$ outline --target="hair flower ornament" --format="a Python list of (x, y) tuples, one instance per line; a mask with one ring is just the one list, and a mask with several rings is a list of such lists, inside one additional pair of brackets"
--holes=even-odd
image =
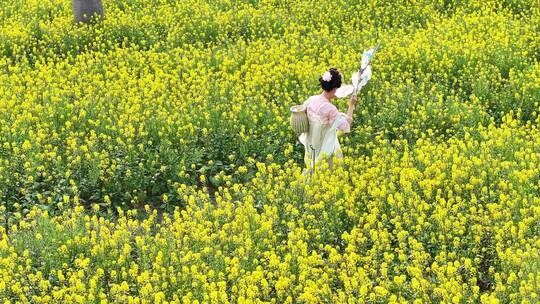
[(322, 78), (324, 81), (329, 82), (331, 81), (332, 77), (331, 73), (328, 71), (327, 71), (323, 73)]

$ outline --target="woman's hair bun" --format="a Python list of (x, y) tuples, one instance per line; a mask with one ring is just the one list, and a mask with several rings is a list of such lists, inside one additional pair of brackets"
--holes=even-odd
[(335, 88), (337, 88), (341, 87), (342, 82), (342, 78), (340, 73), (339, 72), (336, 68), (331, 68), (326, 72), (329, 72), (332, 78), (328, 81), (324, 79), (323, 80), (324, 73), (319, 79), (320, 84), (322, 89), (326, 91), (329, 91)]

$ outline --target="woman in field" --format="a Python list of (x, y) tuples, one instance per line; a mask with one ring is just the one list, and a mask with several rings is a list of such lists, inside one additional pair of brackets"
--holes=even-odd
[(337, 136), (337, 129), (346, 133), (350, 132), (356, 100), (356, 96), (351, 96), (347, 113), (340, 113), (332, 101), (335, 97), (336, 90), (341, 87), (342, 81), (342, 76), (337, 69), (332, 68), (322, 74), (319, 79), (320, 85), (323, 90), (322, 94), (310, 96), (304, 103), (309, 121), (309, 132), (300, 134), (299, 141), (304, 145), (305, 149), (304, 159), (307, 167), (313, 168), (316, 162), (325, 159), (332, 167), (332, 157), (342, 158), (342, 154)]

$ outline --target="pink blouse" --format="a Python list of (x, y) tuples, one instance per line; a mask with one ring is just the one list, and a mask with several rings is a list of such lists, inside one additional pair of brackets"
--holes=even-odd
[[(337, 107), (333, 104), (321, 94), (322, 95), (313, 95), (306, 101), (307, 105), (307, 114), (308, 116), (317, 118), (320, 121), (324, 123), (332, 124), (339, 113)], [(347, 114), (347, 119), (337, 127), (345, 133), (351, 132), (350, 131), (351, 124), (352, 120)]]

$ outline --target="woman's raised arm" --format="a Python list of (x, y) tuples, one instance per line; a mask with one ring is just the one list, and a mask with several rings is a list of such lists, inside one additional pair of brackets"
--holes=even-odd
[(357, 98), (356, 95), (351, 95), (350, 101), (349, 102), (349, 106), (347, 114), (348, 118), (349, 124), (351, 124), (353, 119), (353, 115)]

